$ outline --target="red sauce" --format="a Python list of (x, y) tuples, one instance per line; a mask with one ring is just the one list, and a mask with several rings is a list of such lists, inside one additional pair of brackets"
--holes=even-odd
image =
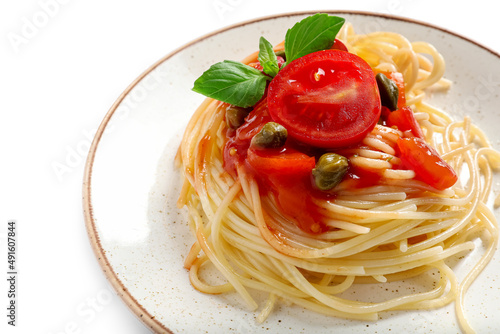
[[(247, 162), (251, 139), (268, 122), (272, 121), (267, 108), (266, 100), (264, 98), (247, 117), (245, 123), (236, 130), (228, 129), (226, 134), (227, 140), (224, 149), (224, 168), (233, 176), (237, 175), (236, 168), (240, 166), (245, 168), (245, 172), (253, 176), (258, 181), (261, 197), (272, 193), (275, 197), (281, 213), (296, 224), (299, 228), (309, 233), (316, 234), (325, 232), (329, 228), (324, 224), (320, 208), (314, 203), (315, 199), (331, 200), (335, 198), (335, 194), (321, 191), (315, 188), (312, 177), (312, 170), (314, 163), (304, 170), (300, 167), (283, 168), (283, 170), (268, 168), (265, 173), (260, 173)], [(258, 154), (265, 159), (266, 155), (273, 156), (280, 154), (285, 155), (291, 152), (297, 152), (318, 159), (326, 150), (312, 147), (298, 142), (289, 137), (284, 147), (279, 150), (259, 150)], [(360, 188), (377, 184), (381, 178), (380, 174), (358, 168), (351, 168), (343, 179), (350, 180), (352, 188)]]

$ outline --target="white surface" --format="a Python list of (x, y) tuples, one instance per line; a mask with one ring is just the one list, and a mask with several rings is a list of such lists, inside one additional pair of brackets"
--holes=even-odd
[[(346, 9), (390, 13), (432, 23), (469, 37), (499, 52), (498, 14), (488, 1), (461, 2), (413, 1), (308, 1), (209, 0), (159, 1), (93, 1), (31, 0), (0, 3), (0, 114), (0, 147), (2, 160), (0, 166), (0, 259), (5, 262), (0, 265), (0, 306), (7, 303), (5, 234), (9, 218), (16, 220), (18, 228), (18, 327), (7, 326), (5, 314), (1, 313), (0, 331), (10, 333), (148, 333), (147, 329), (128, 310), (107, 283), (90, 247), (84, 225), (81, 201), (81, 185), (84, 163), (93, 133), (112, 104), (125, 88), (149, 66), (169, 52), (204, 34), (237, 22), (275, 13), (319, 9)], [(19, 44), (12, 43), (16, 37)]]

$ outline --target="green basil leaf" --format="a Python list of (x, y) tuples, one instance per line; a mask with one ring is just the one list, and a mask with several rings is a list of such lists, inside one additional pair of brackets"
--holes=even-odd
[(292, 28), (287, 31), (285, 38), (285, 53), (287, 57), (286, 65), (298, 58), (317, 51), (328, 49), (333, 45), (336, 36), (345, 21), (344, 18), (337, 17), (322, 13), (320, 13), (310, 16), (295, 24)]
[(258, 59), (265, 73), (273, 77), (278, 73), (279, 67), (276, 54), (274, 52), (272, 44), (263, 37), (260, 37), (259, 44), (259, 50)]
[(193, 91), (197, 92), (209, 97), (240, 107), (249, 107), (255, 105), (262, 97), (265, 91), (266, 81), (272, 79), (254, 68), (239, 62), (226, 60), (225, 61), (214, 64), (197, 79), (194, 84)]

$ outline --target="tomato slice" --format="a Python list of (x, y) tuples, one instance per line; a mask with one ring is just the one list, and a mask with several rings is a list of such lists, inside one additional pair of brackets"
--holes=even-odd
[(316, 147), (331, 148), (343, 147), (354, 144), (360, 141), (373, 129), (379, 118), (381, 110), (380, 98), (373, 70), (364, 60), (354, 54), (337, 50), (325, 50), (309, 54), (295, 60), (283, 68), (270, 83), (268, 93), (268, 105), (270, 114), (274, 121), (286, 127), (289, 135), (302, 142)]
[(454, 185), (458, 179), (457, 175), (450, 165), (445, 162), (439, 155), (436, 150), (427, 144), (423, 139), (415, 137), (411, 137), (407, 138), (399, 138), (397, 142), (403, 164), (416, 172), (416, 178), (439, 190), (443, 190)]
[(259, 174), (263, 174), (267, 176), (272, 176), (274, 175), (283, 176), (292, 174), (299, 175), (310, 173), (315, 166), (315, 158), (295, 150), (287, 148), (282, 150), (264, 149), (255, 149), (251, 147), (248, 149), (247, 156), (247, 161)]
[(415, 118), (413, 112), (410, 107), (405, 106), (394, 111), (384, 112), (383, 113), (386, 117), (386, 122), (387, 126), (391, 127), (395, 126), (401, 131), (406, 131), (410, 130), (414, 136), (423, 139), (424, 137), (422, 130)]

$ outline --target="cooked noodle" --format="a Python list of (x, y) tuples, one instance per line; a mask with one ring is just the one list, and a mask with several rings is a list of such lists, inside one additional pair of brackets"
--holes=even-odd
[[(185, 267), (190, 270), (191, 284), (201, 292), (215, 294), (236, 290), (251, 310), (259, 308), (248, 290), (254, 289), (268, 293), (269, 297), (257, 319), (263, 322), (278, 302), (284, 300), (322, 314), (352, 319), (377, 320), (379, 312), (390, 310), (414, 310), (440, 307), (455, 300), (458, 321), (465, 332), (473, 332), (464, 314), (464, 296), (469, 286), (492, 258), (498, 239), (498, 228), (494, 214), (485, 204), (491, 191), (493, 174), (492, 169), (500, 165), (500, 154), (492, 149), (485, 135), (467, 118), (457, 121), (425, 101), (425, 90), (432, 86), (448, 89), (451, 83), (443, 77), (446, 62), (431, 44), (423, 42), (410, 42), (402, 35), (386, 32), (357, 35), (350, 24), (345, 24), (338, 36), (350, 51), (365, 59), (375, 70), (400, 72), (404, 75), (407, 103), (414, 112), (427, 140), (461, 177), (454, 187), (439, 191), (415, 179), (415, 171), (392, 168), (399, 158), (395, 155), (396, 140), (404, 134), (397, 130), (379, 125), (347, 156), (351, 164), (378, 169), (383, 176), (378, 185), (353, 190), (347, 179), (337, 186), (335, 200), (316, 199), (315, 204), (322, 209), (323, 221), (329, 228), (325, 233), (312, 235), (303, 231), (282, 215), (272, 195), (262, 196), (257, 182), (239, 165), (235, 179), (223, 167), (223, 151), (226, 140), (225, 103), (208, 99), (197, 109), (186, 129), (177, 157), (185, 178), (178, 206), (187, 206), (189, 213), (189, 225), (196, 240), (186, 258)], [(433, 269), (439, 271), (439, 277), (433, 289), (376, 302), (362, 302), (338, 297), (356, 283), (376, 283), (403, 280)], [(446, 259), (464, 254), (474, 248), (472, 240), (479, 236), (487, 243), (486, 251), (465, 278), (459, 281)], [(211, 262), (228, 282), (217, 286), (207, 285), (199, 276), (200, 267)], [(244, 63), (256, 62), (257, 53), (245, 58)], [(284, 48), (282, 43), (275, 50)]]

